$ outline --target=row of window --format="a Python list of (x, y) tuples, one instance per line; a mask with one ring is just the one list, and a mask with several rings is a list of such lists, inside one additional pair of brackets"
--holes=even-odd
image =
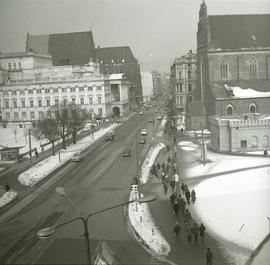
[[(192, 72), (189, 70), (187, 73), (187, 78), (190, 79), (192, 78)], [(182, 73), (183, 72), (179, 71), (179, 79), (180, 79), (184, 78), (182, 77)]]
[(14, 63), (9, 62), (8, 65), (8, 70), (21, 70), (22, 68), (22, 63), (20, 62), (12, 62)]
[[(183, 91), (183, 84), (181, 83), (177, 84), (176, 85), (176, 93), (182, 93)], [(192, 84), (190, 83), (188, 83), (188, 92), (192, 92)]]
[[(29, 100), (29, 102), (28, 106), (32, 107), (39, 106), (37, 107), (48, 106), (46, 107), (53, 105), (52, 100), (50, 99), (46, 99), (45, 101), (45, 105), (42, 103), (44, 103), (42, 99), (38, 99), (36, 104), (35, 105), (34, 100)], [(16, 108), (18, 107), (17, 99), (12, 101), (12, 106), (10, 106), (10, 102), (9, 100), (5, 100), (4, 103), (5, 108), (13, 107)], [(79, 101), (81, 105), (88, 104), (93, 104), (93, 99), (92, 97), (88, 97), (88, 103), (84, 98), (80, 98)], [(26, 107), (26, 100), (21, 100), (20, 103), (20, 107)], [(102, 97), (97, 97), (97, 103), (100, 104), (102, 103)], [(54, 99), (54, 105), (58, 105), (59, 103), (59, 99)], [(76, 98), (71, 98), (71, 103), (76, 104)], [(67, 104), (69, 100), (65, 99), (63, 101), (64, 104)]]
[[(20, 120), (20, 119), (24, 120), (28, 119), (28, 114), (26, 111), (22, 111), (24, 112), (21, 112), (21, 116), (20, 118), (19, 112), (13, 112), (13, 117), (12, 117), (10, 112), (6, 112), (5, 115), (5, 119), (8, 120), (12, 120), (10, 119), (13, 118), (13, 120)], [(41, 111), (38, 111), (37, 113), (33, 111), (30, 111), (29, 114), (31, 116), (29, 116), (31, 120), (38, 119), (42, 119), (46, 116), (47, 117), (52, 117), (52, 112), (49, 110), (45, 112)], [(102, 116), (103, 112), (102, 108), (98, 108), (98, 116)], [(89, 109), (89, 112), (93, 113), (93, 109)]]
[[(42, 90), (44, 90), (45, 93), (52, 93), (50, 92), (58, 93), (60, 90), (63, 94), (63, 92), (67, 92), (67, 88), (53, 88), (55, 89), (36, 89), (36, 93), (41, 94), (42, 92)], [(21, 94), (25, 94), (25, 90), (18, 91), (14, 90), (10, 92), (12, 95)], [(71, 87), (70, 90), (70, 92), (76, 92), (76, 88), (75, 87)], [(85, 88), (83, 87), (79, 87), (78, 91), (85, 91)], [(33, 94), (34, 92), (34, 90), (30, 89), (29, 91), (28, 89), (28, 94)], [(4, 95), (8, 95), (9, 93), (9, 91), (8, 90), (4, 90)], [(93, 87), (89, 87), (88, 86), (87, 91), (93, 91)], [(101, 86), (97, 86), (96, 89), (97, 91), (101, 91)]]
[[(230, 104), (226, 106), (226, 114), (229, 115), (233, 115), (235, 111), (234, 112), (234, 108), (233, 105)], [(249, 106), (249, 113), (257, 113), (257, 107), (255, 103), (251, 103)]]
[[(257, 78), (257, 71), (258, 67), (256, 59), (254, 58), (249, 61), (249, 75), (251, 79)], [(220, 67), (221, 79), (228, 79), (229, 77), (229, 65), (226, 61), (222, 61)]]
[[(184, 97), (182, 96), (176, 96), (176, 104), (180, 106), (183, 106), (185, 104), (184, 99)], [(188, 98), (189, 102), (192, 102), (193, 99), (192, 96), (189, 96)]]

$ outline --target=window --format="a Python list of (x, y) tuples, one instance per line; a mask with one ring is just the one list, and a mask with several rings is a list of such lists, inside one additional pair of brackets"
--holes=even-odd
[(101, 86), (97, 86), (97, 90), (100, 91), (101, 91)]
[(91, 97), (89, 97), (89, 104), (93, 104), (93, 98)]
[(192, 84), (190, 82), (188, 85), (188, 92), (192, 92)]
[(41, 89), (37, 89), (37, 93), (40, 94), (42, 93)]
[(45, 93), (50, 93), (50, 89), (45, 89)]
[(192, 102), (193, 98), (192, 96), (189, 96), (189, 102)]
[(16, 62), (14, 62), (13, 64), (13, 68), (15, 71), (17, 67), (16, 66)]
[(74, 98), (72, 98), (72, 102), (71, 100), (72, 104), (76, 104), (76, 99)]
[(181, 79), (182, 78), (181, 73), (181, 71), (179, 71), (179, 79)]
[(191, 79), (191, 71), (188, 71), (188, 79)]
[(180, 93), (179, 86), (179, 84), (176, 84), (176, 93)]
[(256, 105), (253, 103), (249, 105), (249, 113), (256, 113)]
[(180, 97), (178, 95), (176, 98), (176, 104), (179, 105), (180, 105)]
[(101, 97), (98, 97), (98, 102), (100, 105), (101, 101)]
[(43, 112), (41, 111), (38, 112), (39, 119), (43, 119)]
[(25, 100), (21, 100), (21, 106), (24, 107), (25, 107)]
[(14, 120), (18, 120), (19, 118), (18, 112), (14, 112)]
[(250, 60), (249, 64), (250, 78), (253, 79), (257, 77), (257, 63), (256, 58), (254, 58)]
[(183, 98), (183, 96), (180, 96), (180, 105), (182, 106), (184, 101)]
[(98, 116), (101, 117), (102, 117), (103, 112), (101, 107), (100, 109), (99, 107), (98, 112)]
[(80, 104), (83, 105), (84, 103), (84, 98), (80, 98)]
[(67, 92), (67, 89), (66, 88), (62, 88), (62, 92)]
[(46, 101), (46, 105), (49, 106), (50, 106), (50, 99), (47, 99)]
[(79, 87), (79, 91), (84, 91), (84, 87)]
[(30, 113), (30, 117), (31, 119), (35, 119), (35, 112), (31, 111)]
[(93, 88), (92, 87), (88, 87), (88, 91), (93, 91)]
[(29, 94), (33, 94), (33, 90), (29, 90), (28, 93)]
[(223, 61), (221, 63), (221, 79), (227, 79), (228, 77), (228, 66), (227, 62)]
[(22, 112), (22, 119), (26, 119), (27, 117), (27, 113), (26, 112)]
[(75, 92), (75, 87), (71, 87), (70, 90), (71, 92)]
[(179, 84), (180, 88), (180, 93), (184, 92), (183, 91), (183, 87), (182, 83)]
[(23, 94), (25, 94), (25, 92), (26, 91), (22, 90), (20, 92), (21, 96)]
[(8, 63), (8, 70), (12, 70), (12, 64), (10, 63)]
[(58, 88), (54, 88), (53, 91), (56, 93), (58, 93)]
[(21, 69), (22, 69), (22, 63), (20, 62), (18, 62), (18, 68)]
[(41, 107), (42, 107), (42, 100), (40, 99), (38, 99), (38, 106)]
[(247, 141), (245, 140), (241, 140), (240, 143), (241, 148), (246, 148), (247, 146)]
[(17, 101), (15, 99), (13, 102), (13, 107), (16, 108), (17, 108)]
[(10, 120), (10, 113), (8, 112), (6, 112), (6, 120)]
[(233, 115), (233, 106), (232, 105), (228, 105), (226, 108), (226, 114), (229, 115)]
[(264, 134), (262, 142), (262, 146), (265, 148), (269, 147), (269, 136), (265, 135)]
[(258, 140), (257, 136), (252, 136), (251, 141), (251, 147), (256, 148), (258, 147)]
[(68, 102), (66, 98), (63, 100), (63, 104), (66, 105), (67, 105)]
[(30, 102), (30, 107), (33, 107), (34, 105), (34, 104), (33, 100), (28, 101)]
[(55, 105), (58, 105), (59, 103), (59, 99), (55, 98), (57, 99), (54, 99)]
[(12, 95), (16, 95), (17, 93), (17, 91), (12, 91)]
[(8, 91), (6, 89), (4, 92), (4, 95), (8, 95)]
[(7, 99), (5, 102), (5, 107), (8, 108), (9, 108), (9, 101)]

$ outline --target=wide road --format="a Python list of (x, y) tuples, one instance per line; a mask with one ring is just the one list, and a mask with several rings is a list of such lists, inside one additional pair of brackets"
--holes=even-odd
[[(0, 264), (24, 264), (49, 263), (54, 264), (58, 263), (81, 264), (86, 262), (85, 246), (83, 236), (83, 226), (79, 221), (68, 225), (58, 230), (48, 239), (37, 239), (36, 232), (39, 228), (61, 223), (78, 216), (77, 212), (68, 204), (66, 200), (55, 192), (56, 186), (63, 186), (70, 197), (82, 210), (85, 214), (94, 212), (128, 200), (131, 181), (137, 170), (135, 137), (136, 131), (140, 128), (147, 128), (149, 132), (146, 144), (137, 146), (139, 157), (145, 156), (151, 142), (153, 125), (149, 123), (149, 119), (153, 117), (153, 112), (142, 115), (135, 115), (116, 130), (116, 141), (108, 142), (102, 141), (92, 150), (86, 151), (82, 161), (77, 163), (69, 163), (56, 173), (62, 176), (60, 180), (54, 184), (9, 220), (1, 223), (0, 230)], [(90, 218), (88, 224), (91, 241), (91, 252), (95, 251), (97, 244), (105, 240), (110, 249), (115, 253), (115, 258), (124, 263), (149, 263), (150, 258), (137, 243), (133, 242), (127, 230), (125, 209), (121, 207)], [(132, 152), (131, 157), (122, 157), (122, 147), (130, 147)], [(136, 252), (141, 254), (140, 260), (135, 260)]]

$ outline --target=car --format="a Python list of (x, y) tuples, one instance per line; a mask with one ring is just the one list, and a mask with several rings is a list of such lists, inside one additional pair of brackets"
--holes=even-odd
[(144, 137), (142, 137), (139, 141), (138, 143), (141, 144), (145, 144), (146, 141)]
[(137, 113), (139, 114), (137, 115), (143, 115), (143, 112), (141, 111)]
[(82, 152), (77, 152), (75, 153), (74, 153), (71, 159), (72, 162), (78, 162), (82, 160)]
[(146, 136), (148, 133), (147, 129), (141, 129), (141, 134), (142, 136)]
[(124, 148), (122, 155), (124, 157), (130, 157), (131, 155), (131, 149), (129, 148)]
[(106, 141), (110, 141), (114, 140), (115, 135), (114, 130), (111, 130), (105, 134), (105, 139)]
[(163, 117), (159, 116), (158, 115), (157, 120), (162, 120), (162, 118)]
[(154, 121), (154, 119), (149, 119), (149, 123), (153, 123)]

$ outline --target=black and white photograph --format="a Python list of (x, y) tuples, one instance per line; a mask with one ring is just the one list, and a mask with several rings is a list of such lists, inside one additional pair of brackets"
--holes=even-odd
[(127, 265), (270, 265), (270, 0), (0, 0), (0, 265), (58, 264)]

